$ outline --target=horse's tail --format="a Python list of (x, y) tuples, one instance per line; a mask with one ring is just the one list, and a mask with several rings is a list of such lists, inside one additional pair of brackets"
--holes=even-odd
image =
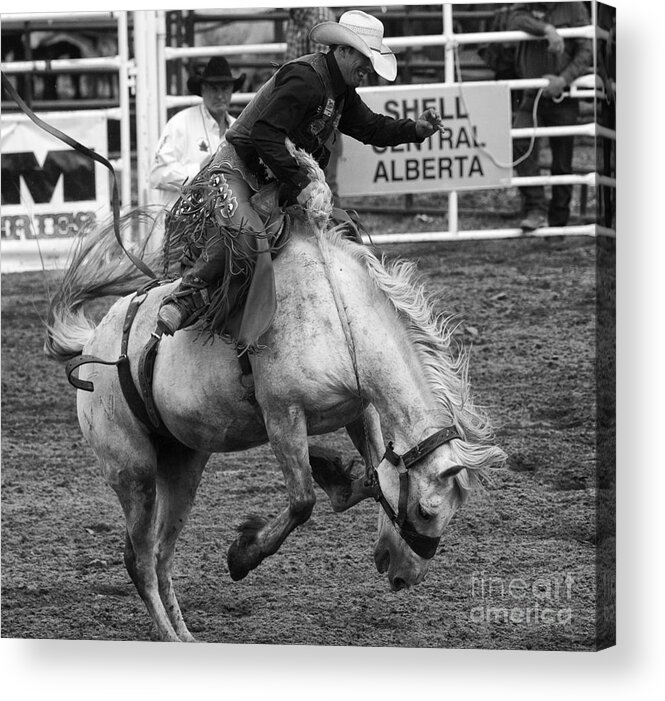
[[(150, 278), (145, 273), (138, 269), (121, 248), (114, 235), (112, 224), (97, 228), (92, 228), (79, 236), (73, 246), (65, 273), (55, 293), (50, 301), (46, 326), (45, 355), (60, 361), (65, 361), (81, 353), (83, 348), (94, 332), (97, 324), (86, 315), (85, 304), (105, 297), (124, 296), (135, 291)], [(123, 234), (129, 232), (134, 239), (138, 231), (150, 231), (156, 222), (146, 209), (137, 209), (122, 217), (119, 228)], [(162, 258), (161, 252), (149, 253), (132, 251), (153, 270), (157, 270)]]

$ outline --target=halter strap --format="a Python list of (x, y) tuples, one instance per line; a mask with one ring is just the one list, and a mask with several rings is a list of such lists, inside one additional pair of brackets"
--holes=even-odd
[(408, 470), (411, 467), (441, 445), (446, 443), (455, 438), (462, 438), (454, 425), (440, 430), (425, 439), (401, 456), (395, 453), (392, 442), (389, 443), (383, 457), (395, 466), (399, 466), (401, 459)]
[[(382, 493), (376, 498), (391, 521), (399, 526), (399, 532), (401, 537), (414, 552), (424, 559), (432, 559), (436, 553), (437, 548), (441, 538), (429, 536), (419, 533), (413, 525), (406, 518), (406, 510), (403, 511), (404, 517), (400, 524), (400, 518), (394, 511)], [(400, 511), (403, 509), (400, 503)]]
[(402, 455), (395, 453), (392, 441), (388, 443), (383, 458), (396, 467), (399, 473), (399, 494), (397, 512), (391, 507), (381, 489), (376, 469), (374, 469), (374, 482), (376, 490), (375, 498), (381, 505), (391, 522), (397, 526), (403, 539), (415, 553), (424, 559), (431, 559), (435, 554), (441, 537), (434, 537), (421, 534), (417, 529), (408, 519), (407, 510), (409, 494), (409, 485), (408, 470), (438, 447), (456, 438), (462, 439), (456, 427), (450, 426), (439, 430)]

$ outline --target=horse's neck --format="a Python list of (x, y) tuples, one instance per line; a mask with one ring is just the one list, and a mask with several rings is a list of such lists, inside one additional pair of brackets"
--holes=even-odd
[(336, 250), (322, 256), (326, 280), (320, 283), (331, 287), (337, 312), (344, 332), (344, 339), (363, 395), (376, 407), (385, 425), (391, 427), (391, 434), (398, 444), (409, 445), (421, 439), (423, 434), (431, 430), (434, 417), (441, 413), (432, 391), (419, 353), (407, 330), (405, 323), (389, 300), (388, 296), (375, 285), (363, 263), (342, 247)]
[[(390, 428), (391, 437), (400, 448), (411, 445), (421, 439), (424, 433), (430, 431), (440, 410), (433, 394), (419, 354), (408, 335), (403, 322), (381, 293), (368, 307), (371, 311), (368, 318), (358, 306), (353, 311), (354, 318), (352, 322), (357, 350), (357, 362), (363, 390), (378, 411), (384, 425)], [(369, 321), (377, 331), (376, 338), (364, 333)]]

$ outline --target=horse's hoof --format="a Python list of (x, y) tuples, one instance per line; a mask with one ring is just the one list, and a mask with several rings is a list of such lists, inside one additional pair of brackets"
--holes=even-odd
[(251, 516), (238, 527), (239, 535), (229, 548), (227, 555), (227, 563), (231, 578), (235, 581), (242, 579), (262, 561), (262, 557), (252, 559), (249, 555), (252, 548), (261, 554), (256, 544), (258, 534), (261, 529), (267, 522), (263, 518), (256, 516)]
[(247, 576), (251, 568), (246, 565), (242, 560), (242, 554), (240, 551), (239, 541), (237, 539), (229, 548), (227, 555), (227, 563), (230, 575), (233, 581), (238, 581)]

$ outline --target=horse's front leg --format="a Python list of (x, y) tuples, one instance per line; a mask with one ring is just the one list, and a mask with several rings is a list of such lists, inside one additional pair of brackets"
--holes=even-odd
[(287, 507), (273, 520), (269, 522), (255, 516), (239, 526), (239, 535), (229, 549), (227, 559), (230, 574), (233, 580), (242, 579), (264, 559), (278, 550), (291, 531), (304, 522), (310, 517), (316, 500), (308, 457), (307, 432), (304, 413), (300, 408), (292, 407), (285, 411), (281, 410), (276, 416), (266, 416), (266, 426), (273, 450), (283, 471), (289, 502)]
[(354, 444), (363, 458), (365, 464), (357, 457), (345, 465), (334, 451), (318, 446), (310, 446), (309, 458), (313, 476), (317, 483), (326, 493), (335, 512), (345, 511), (366, 498), (374, 496), (374, 491), (368, 479), (366, 464), (377, 466), (381, 459), (383, 447), (379, 418), (375, 409), (370, 405), (364, 411), (364, 415), (348, 424), (346, 428)]

